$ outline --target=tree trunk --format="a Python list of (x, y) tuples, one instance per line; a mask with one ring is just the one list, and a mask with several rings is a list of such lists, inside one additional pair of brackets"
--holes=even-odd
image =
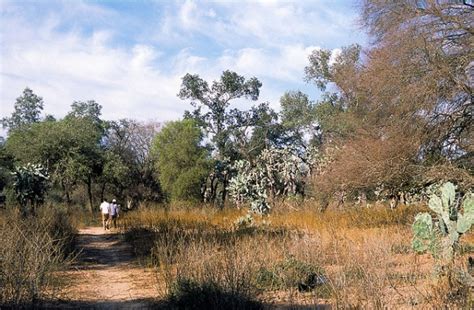
[(66, 197), (66, 203), (68, 204), (72, 203), (71, 202), (70, 194), (68, 189), (64, 183), (65, 182), (61, 181), (61, 185), (63, 189), (64, 193)]
[(88, 176), (86, 184), (87, 186), (88, 197), (90, 206), (90, 213), (93, 213), (93, 205), (92, 188), (92, 181), (91, 176)]
[(101, 192), (100, 196), (101, 194), (100, 200), (101, 202), (104, 201), (104, 195), (106, 186), (106, 182), (103, 182), (101, 186)]

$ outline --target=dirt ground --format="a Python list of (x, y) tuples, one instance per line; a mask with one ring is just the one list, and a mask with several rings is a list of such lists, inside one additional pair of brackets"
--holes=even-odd
[(156, 277), (153, 270), (139, 266), (135, 260), (130, 245), (126, 243), (117, 231), (104, 231), (102, 227), (87, 227), (79, 231), (77, 246), (80, 253), (75, 265), (61, 275), (66, 286), (59, 293), (59, 298), (64, 301), (57, 305), (58, 308), (105, 309), (147, 309), (156, 307), (157, 285)]

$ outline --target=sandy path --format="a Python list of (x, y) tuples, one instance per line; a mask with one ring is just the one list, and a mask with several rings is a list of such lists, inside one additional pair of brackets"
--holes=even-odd
[(66, 288), (61, 292), (61, 297), (68, 301), (60, 307), (75, 308), (118, 309), (145, 309), (157, 307), (153, 299), (157, 296), (156, 277), (152, 270), (141, 267), (135, 262), (130, 245), (124, 241), (121, 235), (116, 232), (105, 231), (100, 227), (88, 227), (79, 231), (77, 246), (81, 253), (76, 264), (64, 274), (67, 284)]

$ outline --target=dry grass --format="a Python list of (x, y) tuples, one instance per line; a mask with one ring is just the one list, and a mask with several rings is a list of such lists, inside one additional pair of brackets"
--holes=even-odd
[(41, 210), (37, 216), (32, 218), (22, 218), (15, 210), (2, 212), (0, 219), (0, 305), (15, 307), (34, 307), (38, 301), (44, 300), (54, 295), (54, 290), (59, 284), (53, 273), (62, 268), (70, 261), (68, 257), (73, 248), (75, 231), (66, 214), (55, 209), (46, 208)]
[[(289, 210), (280, 204), (269, 217), (256, 219), (255, 227), (237, 229), (232, 223), (245, 212), (233, 209), (216, 210), (210, 207), (190, 208), (147, 209), (127, 214), (122, 220), (122, 226), (138, 254), (156, 267), (157, 275), (165, 288), (159, 295), (178, 306), (183, 302), (197, 302), (194, 295), (203, 296), (210, 289), (211, 299), (206, 301), (209, 308), (223, 307), (222, 298), (236, 303), (224, 306), (231, 307), (252, 300), (269, 304), (316, 305), (331, 304), (339, 308), (380, 308), (444, 307), (448, 305), (454, 308), (469, 307), (470, 293), (466, 286), (461, 286), (454, 293), (448, 289), (443, 279), (435, 277), (433, 273), (435, 262), (429, 255), (415, 255), (411, 249), (411, 224), (416, 213), (426, 208), (403, 206), (393, 211), (382, 207), (348, 209), (344, 211), (332, 210), (322, 213), (312, 210), (308, 204)], [(323, 281), (306, 290), (306, 285), (316, 273)], [(464, 248), (470, 253), (472, 234), (465, 237)], [(462, 270), (466, 270), (463, 258), (459, 263)]]

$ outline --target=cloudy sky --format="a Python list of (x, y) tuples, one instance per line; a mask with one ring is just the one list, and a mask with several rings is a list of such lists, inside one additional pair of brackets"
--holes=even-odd
[(0, 0), (0, 117), (10, 115), (15, 100), (26, 86), (45, 99), (45, 113), (61, 117), (67, 113), (73, 101), (97, 100), (103, 107), (104, 119), (128, 118), (163, 121), (178, 119), (190, 105), (176, 97), (182, 76), (187, 73), (197, 73), (209, 81), (218, 78), (223, 70), (229, 69), (248, 77), (257, 76), (263, 83), (259, 102), (269, 101), (273, 108), (278, 108), (280, 96), (287, 90), (301, 90), (307, 92), (313, 100), (319, 97), (314, 86), (306, 84), (303, 79), (308, 53), (319, 47), (337, 51), (338, 47), (357, 42), (363, 44), (366, 36), (357, 28), (357, 9), (355, 1), (314, 0), (310, 1), (168, 1), (120, 0), (84, 1), (77, 0), (61, 1), (14, 1)]

